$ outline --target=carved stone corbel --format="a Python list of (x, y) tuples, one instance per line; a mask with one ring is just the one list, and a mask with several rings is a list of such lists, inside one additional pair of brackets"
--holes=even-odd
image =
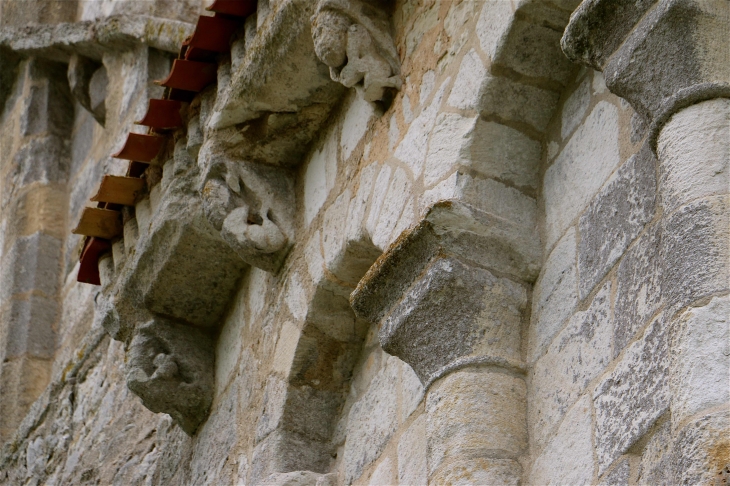
[(389, 17), (382, 6), (362, 0), (320, 0), (315, 14), (312, 18), (312, 29), (315, 51), (320, 60), (329, 66), (331, 78), (349, 88), (358, 86), (362, 88), (365, 100), (372, 102), (383, 100), (387, 89), (399, 90), (403, 84), (400, 75), (400, 63), (392, 36)]
[(291, 172), (285, 168), (234, 160), (222, 154), (211, 154), (212, 142), (200, 150), (201, 163), (206, 169), (201, 185), (201, 194), (204, 212), (211, 225), (220, 232), (223, 239), (246, 263), (269, 272), (278, 271), (294, 241), (294, 182)]

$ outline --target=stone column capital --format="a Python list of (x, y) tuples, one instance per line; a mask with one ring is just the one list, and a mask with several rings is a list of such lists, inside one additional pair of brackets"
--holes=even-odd
[(652, 124), (650, 135), (653, 142), (664, 123), (675, 113), (686, 106), (717, 97), (730, 97), (730, 43), (727, 38), (730, 27), (730, 3), (725, 0), (585, 0), (573, 14), (561, 42), (563, 50), (570, 59), (604, 72), (608, 89), (629, 102), (639, 114)]
[(403, 234), (373, 265), (351, 296), (351, 303), (358, 316), (380, 325), (379, 341), (385, 351), (398, 357), (410, 365), (426, 388), (447, 373), (472, 365), (491, 365), (520, 374), (525, 372), (521, 357), (521, 329), (527, 304), (527, 291), (520, 270), (536, 262), (537, 255), (527, 253), (516, 243), (522, 232), (515, 228), (513, 232), (507, 223), (467, 205), (453, 201), (444, 201), (436, 204), (419, 224)]

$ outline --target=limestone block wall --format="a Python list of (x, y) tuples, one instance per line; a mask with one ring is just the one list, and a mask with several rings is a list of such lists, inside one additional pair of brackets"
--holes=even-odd
[[(0, 483), (15, 484), (588, 484), (650, 484), (683, 480), (691, 484), (726, 468), (727, 360), (727, 271), (721, 264), (727, 252), (727, 99), (711, 100), (687, 109), (668, 123), (653, 150), (650, 122), (610, 91), (601, 71), (575, 65), (560, 51), (560, 38), (578, 1), (399, 0), (388, 4), (403, 85), (384, 103), (370, 103), (359, 90), (325, 85), (337, 99), (330, 112), (298, 127), (296, 136), (313, 139), (303, 148), (295, 137), (255, 153), (272, 164), (278, 149), (302, 155), (284, 165), (291, 183), (291, 247), (280, 268), (244, 266), (215, 332), (214, 392), (208, 417), (190, 436), (165, 413), (152, 414), (126, 386), (128, 344), (110, 339), (103, 327), (105, 298), (100, 288), (75, 282), (81, 238), (70, 233), (103, 174), (123, 174), (126, 164), (110, 158), (145, 111), (147, 99), (163, 94), (150, 80), (165, 78), (172, 56), (139, 39), (122, 48), (99, 47), (107, 79), (104, 126), (70, 96), (65, 63), (51, 63), (41, 54), (22, 61), (0, 125), (0, 360)], [(152, 223), (182, 191), (198, 209), (201, 195), (178, 189), (196, 187), (205, 161), (230, 156), (212, 142), (225, 120), (251, 108), (238, 105), (236, 87), (256, 36), (268, 34), (277, 11), (312, 8), (306, 2), (259, 0), (258, 13), (219, 60), (218, 83), (203, 92), (190, 126), (176, 135), (176, 149), (148, 182), (150, 190), (127, 214), (125, 233), (101, 268), (111, 274), (133, 259)], [(382, 322), (370, 322), (353, 310), (352, 294), (384, 267), (407, 275), (419, 257), (398, 266), (398, 248), (420, 248), (416, 228), (432, 228), (442, 260), (418, 273), (402, 287), (388, 286), (385, 299), (400, 303), (387, 325), (432, 311), (413, 338), (415, 352), (390, 355), (383, 350)], [(134, 13), (192, 21), (200, 2), (79, 2), (72, 16), (46, 23), (97, 19), (134, 7)], [(468, 323), (473, 309), (480, 309), (472, 332), (488, 338), (464, 352), (467, 332), (430, 333), (430, 322)], [(442, 348), (453, 348), (454, 359), (422, 381), (420, 373), (436, 340)], [(286, 113), (269, 114), (245, 128), (264, 138), (287, 124)], [(273, 76), (260, 90), (261, 100), (296, 111)], [(195, 281), (208, 271), (192, 262), (169, 285)], [(442, 290), (439, 277), (459, 288), (480, 289), (472, 296)], [(271, 57), (305, 69), (309, 61), (278, 52)], [(705, 134), (686, 149), (684, 134), (689, 126)], [(697, 246), (682, 238), (700, 228)], [(688, 266), (707, 270), (687, 281)]]

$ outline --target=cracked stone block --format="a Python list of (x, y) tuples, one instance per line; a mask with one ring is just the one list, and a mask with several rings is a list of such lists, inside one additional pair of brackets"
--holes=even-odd
[(593, 395), (596, 419), (595, 430), (596, 450), (600, 475), (602, 475), (617, 458), (624, 453), (651, 428), (659, 417), (668, 410), (670, 398), (669, 387), (669, 363), (666, 319), (661, 314), (646, 329), (640, 339), (629, 346), (614, 369), (597, 385)]
[(582, 217), (579, 224), (580, 238), (579, 252), (580, 298), (585, 298), (621, 257), (628, 247), (654, 215), (656, 187), (656, 160), (649, 147), (646, 143), (640, 153), (633, 156), (618, 170), (616, 175), (596, 197)]

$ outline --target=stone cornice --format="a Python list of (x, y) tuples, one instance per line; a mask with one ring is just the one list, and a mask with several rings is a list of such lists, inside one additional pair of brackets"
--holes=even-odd
[(22, 55), (44, 57), (59, 61), (67, 61), (74, 54), (79, 54), (99, 61), (104, 51), (110, 49), (125, 49), (139, 43), (170, 53), (177, 53), (182, 43), (193, 31), (194, 25), (189, 23), (147, 16), (130, 15), (128, 16), (113, 16), (98, 20), (69, 23), (32, 25), (16, 28), (7, 26), (0, 29), (0, 46)]

